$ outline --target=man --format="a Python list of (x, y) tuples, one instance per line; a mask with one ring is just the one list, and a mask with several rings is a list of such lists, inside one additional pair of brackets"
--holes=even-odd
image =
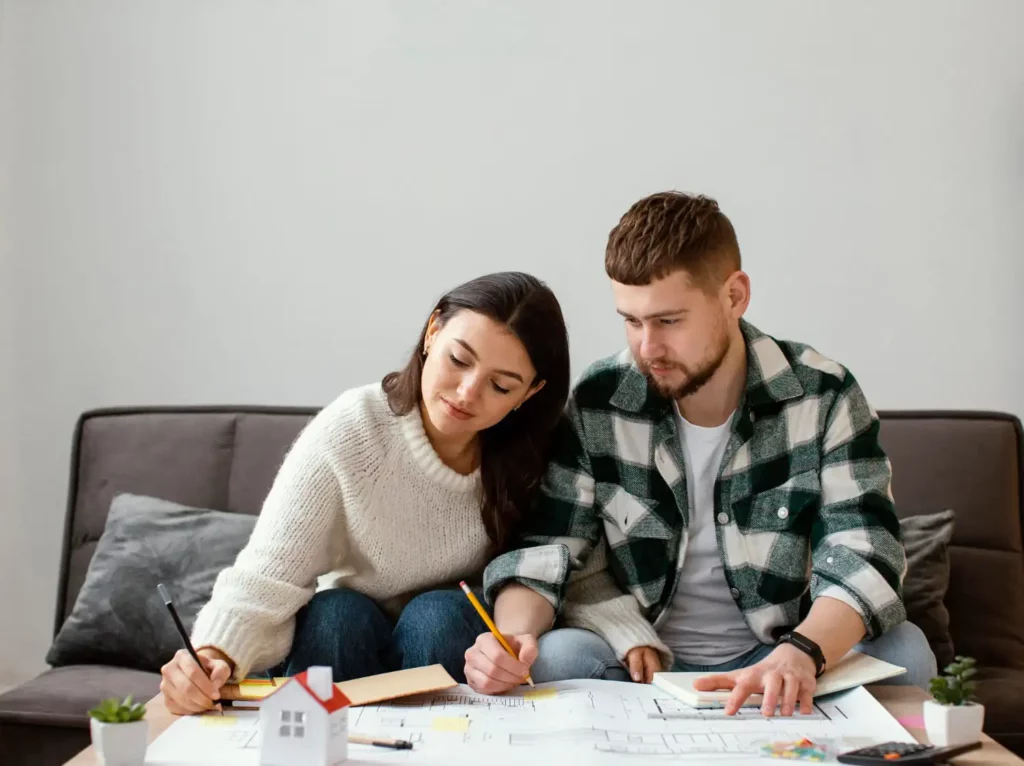
[[(732, 715), (751, 694), (764, 693), (763, 714), (810, 712), (817, 677), (853, 648), (908, 667), (902, 681), (925, 686), (936, 665), (923, 633), (908, 621), (901, 598), (906, 561), (890, 488), (891, 466), (878, 441), (878, 419), (850, 371), (805, 345), (775, 340), (743, 320), (751, 295), (733, 226), (713, 199), (671, 192), (655, 194), (634, 204), (610, 234), (604, 261), (618, 312), (623, 317), (630, 352), (592, 364), (575, 385), (536, 509), (524, 520), (522, 547), (497, 558), (486, 568), (485, 587), (498, 627), (518, 653), (518, 662), (487, 633), (466, 653), (466, 680), (479, 691), (496, 694), (518, 685), (528, 671), (536, 682), (577, 677), (646, 681), (659, 669), (707, 671), (697, 689), (732, 689), (725, 711)], [(565, 627), (549, 632), (557, 616)]]

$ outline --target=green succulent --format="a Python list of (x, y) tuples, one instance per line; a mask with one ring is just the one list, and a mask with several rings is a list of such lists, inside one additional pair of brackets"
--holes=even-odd
[(115, 698), (109, 698), (102, 701), (95, 707), (89, 710), (88, 714), (93, 718), (104, 723), (125, 723), (143, 720), (146, 710), (144, 703), (137, 703), (132, 700), (134, 696), (130, 695), (122, 701)]
[(957, 655), (953, 663), (949, 664), (945, 669), (945, 675), (935, 677), (930, 680), (929, 690), (934, 698), (940, 703), (946, 705), (964, 705), (975, 701), (974, 695), (975, 683), (970, 680), (976, 673), (976, 662), (974, 658)]

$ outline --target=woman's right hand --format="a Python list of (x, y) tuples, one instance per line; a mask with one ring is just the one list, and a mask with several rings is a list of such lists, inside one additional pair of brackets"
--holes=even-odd
[(183, 649), (179, 650), (170, 661), (161, 668), (162, 679), (160, 689), (164, 696), (167, 708), (172, 714), (181, 715), (199, 713), (213, 708), (221, 688), (231, 675), (233, 668), (229, 658), (218, 650), (210, 648), (204, 648), (197, 651), (206, 673), (196, 663), (187, 650)]

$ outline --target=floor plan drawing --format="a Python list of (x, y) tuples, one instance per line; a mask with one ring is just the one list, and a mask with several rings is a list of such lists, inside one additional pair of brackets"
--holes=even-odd
[[(758, 708), (743, 709), (736, 716), (726, 716), (722, 710), (693, 709), (651, 685), (597, 681), (572, 681), (527, 688), (502, 696), (478, 695), (465, 686), (443, 693), (350, 709), (349, 729), (353, 733), (410, 740), (414, 748), (400, 751), (352, 745), (349, 754), (351, 763), (454, 764), (522, 765), (525, 759), (547, 763), (555, 758), (584, 759), (586, 764), (655, 763), (671, 755), (674, 762), (727, 766), (761, 762), (758, 749), (768, 742), (808, 738), (841, 750), (889, 740), (913, 741), (910, 736), (863, 687), (828, 698), (819, 699), (812, 714), (764, 718)], [(209, 763), (227, 766), (257, 766), (259, 737), (257, 713), (237, 713), (234, 721), (205, 721), (195, 717), (179, 719), (151, 745), (146, 762), (148, 766), (189, 766)]]

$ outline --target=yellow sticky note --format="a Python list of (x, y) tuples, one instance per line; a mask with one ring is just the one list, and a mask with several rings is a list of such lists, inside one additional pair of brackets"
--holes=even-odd
[(435, 731), (448, 732), (464, 732), (468, 731), (470, 720), (465, 717), (435, 717), (432, 722), (432, 728)]
[(537, 689), (525, 692), (524, 697), (526, 700), (533, 701), (549, 699), (553, 698), (557, 696), (557, 689), (553, 688), (546, 688), (544, 689)]
[(204, 726), (234, 726), (237, 722), (237, 718), (234, 716), (226, 715), (222, 716), (218, 714), (209, 714), (201, 716), (200, 720), (200, 724)]
[(238, 689), (243, 698), (250, 699), (258, 699), (268, 696), (278, 689), (271, 681), (264, 681), (244, 680), (238, 683)]

